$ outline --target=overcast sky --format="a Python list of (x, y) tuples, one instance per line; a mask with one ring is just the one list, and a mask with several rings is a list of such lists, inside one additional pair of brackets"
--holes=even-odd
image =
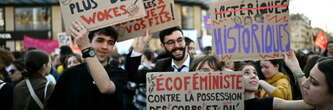
[(333, 12), (332, 14), (333, 8), (333, 0), (291, 0), (290, 5), (290, 13), (302, 13), (310, 19), (312, 27), (318, 27), (323, 29), (328, 32), (333, 32)]

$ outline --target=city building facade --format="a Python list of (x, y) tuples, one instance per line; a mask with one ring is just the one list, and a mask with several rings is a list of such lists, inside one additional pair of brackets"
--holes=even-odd
[[(57, 34), (65, 32), (64, 22), (62, 18), (60, 4), (59, 6), (58, 0), (1, 0), (0, 3), (0, 47), (8, 47), (12, 51), (18, 51), (22, 49), (23, 45), (22, 41), (24, 35), (36, 38), (44, 39), (57, 40), (59, 35)], [(181, 25), (183, 29), (191, 30), (195, 30), (200, 36), (202, 28), (202, 20), (203, 16), (207, 14), (208, 8), (208, 1), (214, 1), (212, 0), (175, 0), (175, 5), (176, 10), (180, 12), (178, 16), (180, 16), (182, 21)]]
[(290, 32), (291, 36), (292, 48), (296, 50), (303, 49), (308, 49), (312, 50), (314, 48), (313, 43), (313, 34), (314, 34), (313, 30), (311, 26), (311, 21), (305, 16), (301, 14), (292, 14), (289, 16), (289, 20)]

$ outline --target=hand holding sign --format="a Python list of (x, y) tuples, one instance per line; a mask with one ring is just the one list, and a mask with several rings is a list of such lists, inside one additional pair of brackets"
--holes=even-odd
[(62, 11), (63, 18), (66, 26), (66, 30), (70, 32), (69, 26), (74, 20), (78, 20), (79, 21), (86, 26), (86, 29), (90, 31), (120, 23), (139, 18), (146, 16), (143, 0), (138, 0), (133, 2), (132, 0), (77, 0), (60, 0), (60, 4)]
[(167, 110), (174, 109), (178, 110), (180, 109), (203, 110), (244, 110), (244, 87), (242, 73), (241, 71), (235, 72), (224, 71), (222, 72), (190, 72), (182, 73), (168, 72), (164, 72), (147, 73), (146, 76), (147, 80), (146, 84), (147, 92), (147, 109), (150, 110), (164, 109)]
[(88, 38), (88, 32), (84, 25), (82, 23), (78, 21), (74, 21), (72, 24), (72, 26), (70, 28), (70, 34), (74, 37), (77, 44), (81, 50), (86, 48), (89, 47), (90, 47), (90, 42), (89, 42), (90, 40)]
[[(147, 29), (152, 33), (161, 31), (162, 30), (172, 27), (180, 25), (180, 19), (178, 11), (174, 11), (174, 1), (172, 0), (142, 0), (145, 7), (146, 16), (133, 20), (128, 20), (128, 21), (117, 24), (114, 26), (120, 34), (119, 37), (118, 41), (121, 41), (137, 37), (137, 35), (143, 35)], [(133, 0), (134, 2), (129, 3), (127, 9), (128, 12), (130, 16), (132, 11), (136, 9), (135, 5), (131, 5), (133, 4), (137, 4), (141, 1), (139, 0)]]
[[(223, 61), (231, 60), (235, 61), (250, 60), (258, 60), (277, 59), (282, 58), (283, 53), (285, 53), (289, 51), (291, 45), (289, 23), (288, 25), (289, 8), (288, 10), (289, 0), (245, 0), (221, 0), (213, 4), (210, 11), (212, 24), (213, 39), (213, 47), (216, 55), (220, 57)], [(237, 8), (230, 8), (235, 7)]]
[(137, 52), (138, 52), (142, 53), (145, 47), (148, 43), (150, 40), (152, 36), (149, 31), (150, 30), (146, 30), (145, 36), (141, 36), (137, 38), (136, 46), (134, 47), (134, 51)]
[(127, 14), (128, 12), (130, 16), (133, 16), (138, 13), (139, 9), (139, 6), (136, 4), (138, 0), (135, 0), (133, 4), (128, 7), (127, 8)]
[(291, 50), (287, 53), (283, 54), (284, 60), (284, 61), (287, 66), (293, 73), (297, 73), (302, 72), (302, 70), (299, 65), (299, 63), (293, 50)]

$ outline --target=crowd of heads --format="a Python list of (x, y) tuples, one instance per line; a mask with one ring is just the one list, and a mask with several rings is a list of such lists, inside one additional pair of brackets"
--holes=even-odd
[[(212, 55), (212, 48), (208, 47), (204, 49), (203, 55), (195, 55), (195, 42), (189, 38), (184, 36), (183, 30), (179, 27), (173, 27), (162, 31), (159, 34), (161, 45), (166, 52), (166, 56), (171, 58), (176, 61), (182, 61), (187, 57), (193, 58), (190, 67), (190, 71), (210, 72), (217, 71), (242, 71), (243, 73), (245, 91), (258, 92), (259, 88), (259, 80), (270, 79), (280, 72), (286, 74), (290, 79), (291, 85), (295, 84), (296, 80), (281, 59), (256, 61), (228, 62), (222, 61), (216, 56)], [(43, 76), (50, 73), (52, 68), (57, 68), (60, 64), (65, 69), (67, 69), (78, 65), (84, 62), (80, 54), (74, 53), (69, 46), (61, 46), (58, 58), (52, 59), (49, 54), (37, 49), (33, 49), (29, 50), (22, 55), (18, 54), (14, 56), (20, 57), (15, 60), (15, 57), (9, 52), (3, 49), (0, 49), (0, 70), (3, 71), (7, 67), (7, 71), (10, 79), (14, 84), (25, 78), (39, 76)], [(304, 101), (311, 105), (318, 106), (329, 103), (332, 103), (333, 93), (333, 57), (328, 57), (333, 55), (333, 41), (328, 41), (327, 48), (323, 53), (320, 54), (306, 50), (297, 51), (297, 57), (301, 67), (305, 73), (307, 78), (303, 84), (298, 86), (303, 90), (301, 95), (303, 96)], [(107, 62), (110, 58), (110, 53), (112, 52), (119, 35), (113, 27), (107, 27), (90, 32), (88, 36), (91, 43), (96, 52), (98, 60), (101, 62)], [(155, 64), (157, 55), (147, 48), (143, 53), (147, 61)], [(53, 60), (58, 60), (55, 64)], [(114, 58), (114, 61), (120, 58)], [(0, 77), (2, 81), (4, 78)]]

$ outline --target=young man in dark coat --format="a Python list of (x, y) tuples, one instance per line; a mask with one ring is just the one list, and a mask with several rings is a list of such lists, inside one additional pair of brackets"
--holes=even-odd
[(128, 75), (124, 70), (112, 65), (108, 64), (109, 55), (113, 50), (114, 45), (117, 40), (118, 34), (112, 27), (108, 27), (96, 30), (88, 33), (87, 29), (79, 22), (75, 21), (72, 25), (71, 29), (71, 33), (82, 52), (82, 56), (85, 61), (85, 63), (72, 67), (65, 71), (58, 81), (54, 91), (48, 103), (47, 108), (53, 110), (79, 110), (83, 109), (98, 110), (110, 109), (115, 110), (127, 110), (128, 101), (125, 99), (128, 99), (125, 93), (125, 84), (127, 83)]

